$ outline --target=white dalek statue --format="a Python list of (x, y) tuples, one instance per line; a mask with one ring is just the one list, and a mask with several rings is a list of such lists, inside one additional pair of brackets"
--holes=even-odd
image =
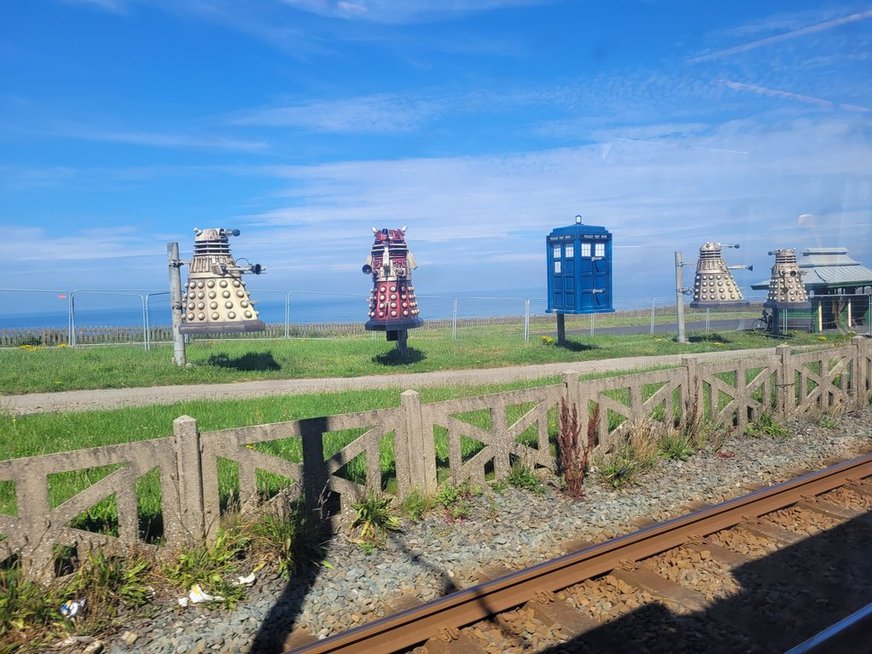
[(253, 305), (242, 277), (244, 273), (261, 274), (265, 269), (259, 264), (240, 266), (230, 253), (228, 237), (240, 235), (238, 229), (211, 228), (205, 229), (194, 228), (195, 236), (193, 257), (189, 265), (189, 273), (182, 300), (180, 332), (184, 334), (213, 334), (263, 331), (265, 327)]
[[(717, 309), (749, 306), (749, 302), (745, 300), (729, 269), (744, 269), (753, 270), (751, 266), (738, 265), (728, 267), (723, 260), (721, 252), (722, 244), (714, 242), (706, 242), (700, 248), (693, 290), (693, 300), (690, 304), (690, 308), (713, 308)], [(724, 247), (737, 248), (740, 245), (727, 245)]]

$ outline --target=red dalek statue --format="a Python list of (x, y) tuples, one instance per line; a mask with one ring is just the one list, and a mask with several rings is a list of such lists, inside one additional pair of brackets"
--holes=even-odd
[(405, 350), (407, 330), (419, 327), (423, 324), (411, 280), (411, 272), (416, 266), (414, 256), (409, 252), (405, 238), (406, 226), (396, 229), (377, 229), (373, 226), (374, 240), (370, 255), (362, 269), (365, 274), (372, 274), (373, 286), (369, 304), (369, 318), (364, 327), (369, 331), (386, 331), (387, 341), (397, 341), (399, 350)]

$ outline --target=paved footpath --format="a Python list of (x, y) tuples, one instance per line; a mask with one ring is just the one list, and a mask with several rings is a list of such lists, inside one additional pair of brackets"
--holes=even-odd
[(663, 365), (678, 364), (683, 357), (694, 357), (703, 361), (715, 359), (724, 360), (754, 352), (762, 356), (774, 354), (774, 348), (761, 349), (691, 354), (633, 357), (579, 362), (567, 362), (485, 369), (457, 370), (339, 378), (268, 380), (228, 383), (87, 390), (0, 396), (0, 410), (19, 415), (47, 412), (100, 410), (123, 407), (173, 403), (185, 400), (218, 400), (248, 398), (275, 395), (292, 395), (378, 388), (415, 389), (428, 386), (473, 385), (508, 382), (525, 379), (535, 379), (567, 372), (584, 373), (639, 369)]

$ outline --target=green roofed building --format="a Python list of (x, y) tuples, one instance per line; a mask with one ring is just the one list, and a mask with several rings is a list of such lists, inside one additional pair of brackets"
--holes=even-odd
[[(872, 291), (872, 269), (849, 257), (845, 247), (806, 248), (798, 259), (803, 283), (808, 293), (811, 304), (810, 315), (812, 327), (819, 331), (834, 329), (868, 330), (870, 322), (870, 295)], [(770, 279), (750, 285), (753, 290), (769, 290)]]

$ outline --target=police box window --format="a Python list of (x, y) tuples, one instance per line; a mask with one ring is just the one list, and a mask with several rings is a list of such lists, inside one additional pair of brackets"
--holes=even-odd
[(591, 247), (590, 243), (582, 243), (581, 246), (581, 256), (584, 257), (590, 257), (591, 255)]
[(554, 259), (556, 259), (560, 258), (560, 247), (561, 246), (557, 245), (553, 247), (553, 255)]
[(565, 255), (564, 253), (565, 258), (572, 258), (574, 255), (574, 246), (571, 244), (566, 244), (565, 249)]
[(596, 243), (594, 247), (594, 256), (599, 257), (605, 257), (605, 243)]
[(554, 273), (560, 273), (561, 271), (561, 261), (559, 260), (555, 260), (554, 263)]

